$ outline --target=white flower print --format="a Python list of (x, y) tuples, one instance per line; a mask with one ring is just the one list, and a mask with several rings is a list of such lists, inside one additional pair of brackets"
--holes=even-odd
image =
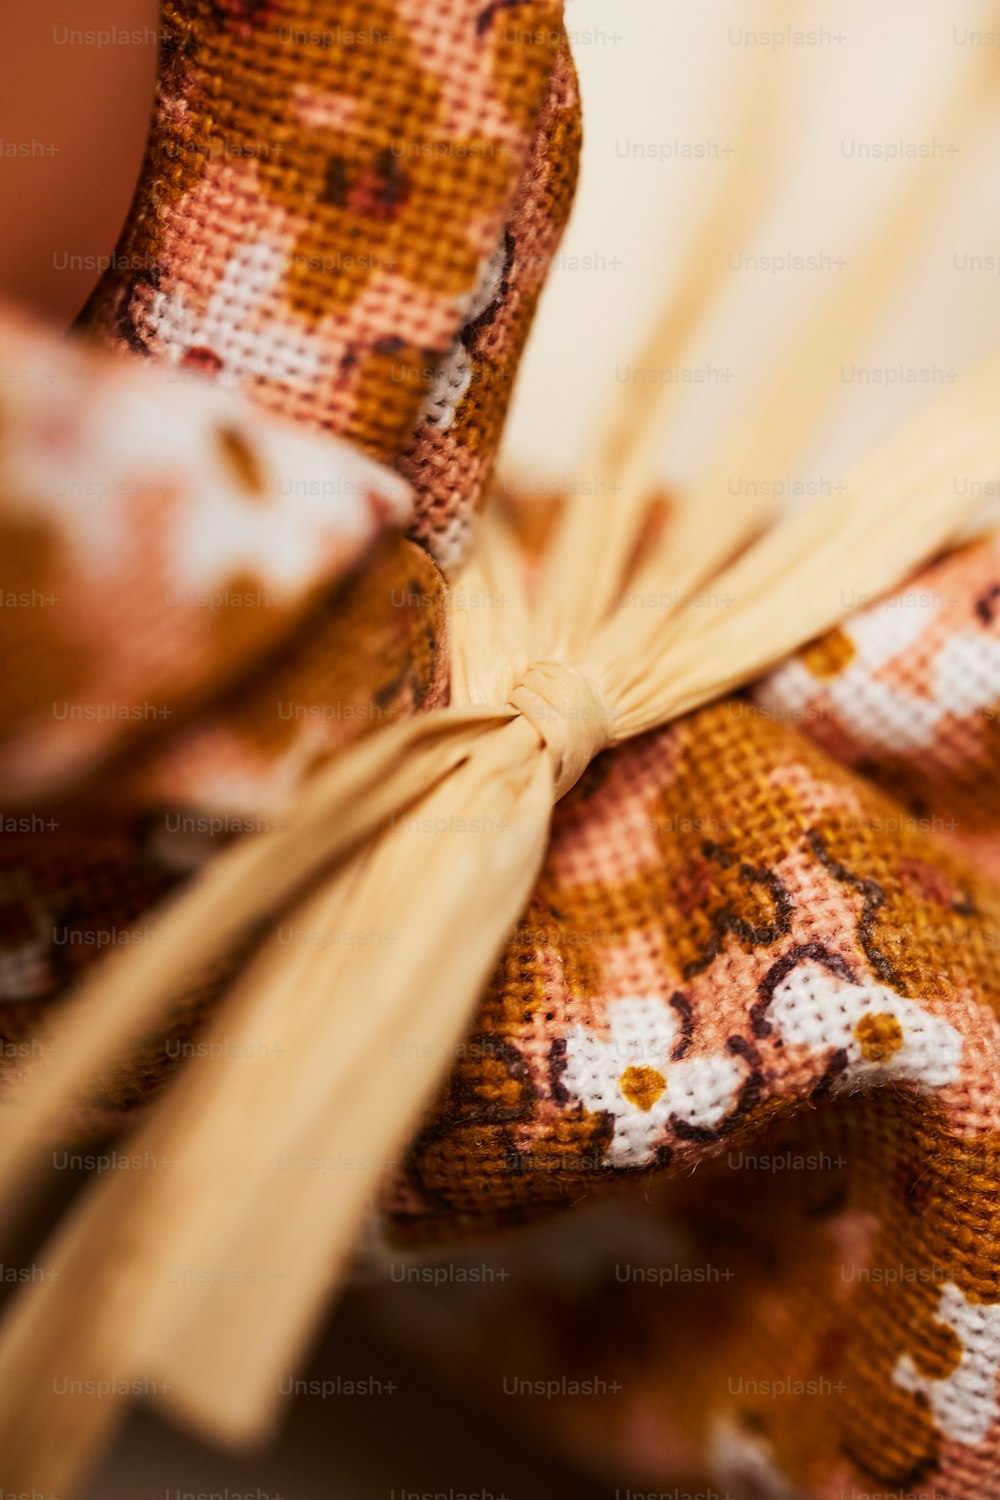
[(484, 266), (479, 282), (472, 296), (459, 334), (438, 366), (418, 416), (417, 426), (427, 423), (444, 432), (452, 427), (459, 407), (472, 382), (473, 364), (465, 340), (466, 329), (499, 297), (507, 256), (506, 237), (502, 238)]
[(223, 367), (215, 383), (234, 387), (253, 379), (292, 382), (297, 385), (319, 381), (324, 371), (324, 351), (321, 336), (308, 330), (302, 320), (289, 318), (287, 322), (257, 316), (288, 273), (288, 247), (259, 239), (249, 239), (227, 261), (218, 284), (210, 296), (203, 315), (193, 311), (180, 292), (153, 294), (148, 321), (154, 336), (165, 345), (168, 356), (176, 363), (191, 349), (205, 346), (221, 359)]
[(812, 960), (794, 967), (775, 988), (767, 1018), (780, 1038), (788, 1044), (804, 1046), (815, 1052), (845, 1051), (848, 1065), (838, 1084), (859, 1084), (876, 1077), (910, 1081), (925, 1089), (942, 1088), (955, 1079), (961, 1058), (962, 1038), (952, 1025), (882, 985), (872, 981), (857, 984), (840, 977)]
[(995, 704), (1000, 673), (1000, 641), (979, 631), (951, 633), (930, 662), (928, 691), (918, 693), (876, 674), (888, 663), (915, 645), (932, 621), (938, 607), (932, 595), (912, 607), (899, 607), (888, 600), (861, 612), (841, 628), (855, 650), (852, 659), (835, 677), (819, 681), (800, 658), (793, 658), (774, 671), (754, 692), (758, 702), (775, 711), (795, 714), (804, 711), (822, 687), (839, 719), (859, 742), (884, 751), (909, 754), (932, 747), (940, 732), (941, 721), (950, 715), (966, 718)]
[(611, 1002), (607, 1038), (579, 1024), (566, 1037), (565, 1068), (560, 1079), (567, 1092), (590, 1110), (611, 1112), (615, 1128), (606, 1160), (616, 1167), (638, 1166), (650, 1162), (667, 1138), (669, 1122), (674, 1117), (694, 1127), (714, 1129), (734, 1107), (747, 1067), (737, 1056), (722, 1053), (706, 1057), (671, 1059), (681, 1025), (667, 1000), (650, 996), (627, 996)]
[(1000, 1306), (971, 1303), (954, 1283), (948, 1282), (942, 1288), (937, 1319), (952, 1328), (962, 1345), (962, 1356), (954, 1370), (944, 1378), (931, 1378), (920, 1373), (910, 1355), (901, 1355), (892, 1374), (894, 1382), (905, 1390), (922, 1393), (928, 1401), (939, 1429), (954, 1441), (973, 1446), (982, 1442), (1000, 1414), (997, 1392), (997, 1375), (1000, 1368)]

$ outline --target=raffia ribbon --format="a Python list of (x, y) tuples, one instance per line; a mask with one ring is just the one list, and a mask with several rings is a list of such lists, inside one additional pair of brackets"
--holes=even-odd
[[(504, 941), (526, 904), (545, 852), (552, 807), (601, 748), (643, 732), (747, 680), (842, 617), (845, 598), (880, 595), (955, 534), (968, 515), (953, 479), (993, 481), (1000, 466), (1000, 356), (941, 397), (855, 473), (846, 491), (777, 526), (733, 563), (719, 567), (733, 543), (723, 523), (696, 560), (673, 544), (688, 524), (682, 509), (648, 552), (615, 580), (610, 604), (569, 653), (545, 619), (571, 621), (582, 603), (576, 570), (543, 571), (534, 605), (527, 596), (517, 553), (499, 522), (490, 520), (455, 595), (477, 594), (490, 607), (454, 615), (454, 706), (376, 735), (312, 778), (286, 828), (236, 845), (212, 862), (158, 925), (172, 940), (149, 953), (120, 954), (86, 985), (52, 1032), (58, 1047), (0, 1123), (0, 1172), (8, 1185), (73, 1091), (157, 1020), (191, 973), (268, 915), (308, 930), (394, 931), (388, 947), (285, 947), (273, 931), (221, 1003), (205, 1040), (224, 1044), (227, 1058), (194, 1057), (127, 1146), (168, 1165), (154, 1172), (110, 1174), (84, 1193), (44, 1256), (56, 1277), (25, 1289), (0, 1335), (0, 1461), (5, 1484), (65, 1491), (114, 1428), (114, 1400), (70, 1404), (53, 1397), (52, 1372), (87, 1381), (135, 1382), (190, 1424), (237, 1443), (259, 1435), (277, 1418), (280, 1379), (300, 1360), (321, 1303), (350, 1255), (383, 1170), (396, 1156), (438, 1080)], [(678, 602), (709, 580), (726, 608), (665, 610), (636, 620), (630, 579), (642, 578)], [(170, 1275), (175, 1268), (237, 1264), (273, 1268), (265, 1283), (196, 1284)], [(364, 1163), (335, 1177), (281, 1169), (302, 1156), (338, 1157)], [(600, 517), (569, 507), (552, 557), (563, 556), (573, 528), (593, 529)], [(268, 1056), (251, 1066), (240, 1051), (263, 1043)], [(399, 1056), (426, 1058), (418, 1068), (401, 1068)], [(41, 1440), (57, 1424), (59, 1443)]]

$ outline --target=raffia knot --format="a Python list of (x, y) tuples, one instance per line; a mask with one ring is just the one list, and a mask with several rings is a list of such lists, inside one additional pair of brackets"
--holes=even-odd
[(508, 701), (533, 726), (552, 757), (556, 800), (572, 788), (595, 756), (612, 743), (612, 713), (602, 694), (590, 680), (569, 664), (556, 661), (540, 661), (529, 665)]

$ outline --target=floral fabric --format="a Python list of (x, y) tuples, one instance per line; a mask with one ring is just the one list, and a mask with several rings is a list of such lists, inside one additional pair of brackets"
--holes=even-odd
[[(1000, 710), (1000, 548), (986, 540), (939, 561), (887, 601), (859, 601), (853, 617), (745, 693), (599, 758), (555, 813), (549, 854), (528, 910), (509, 938), (448, 1078), (380, 1204), (388, 1242), (425, 1251), (526, 1225), (515, 1283), (472, 1290), (469, 1315), (426, 1342), (487, 1395), (504, 1394), (497, 1371), (511, 1370), (552, 1397), (523, 1415), (599, 1467), (665, 1488), (694, 1472), (746, 1499), (917, 1494), (988, 1500), (1000, 1469), (1000, 1017), (997, 715)], [(0, 695), (0, 752), (9, 785), (0, 933), (0, 1043), (11, 1074), (31, 1051), (40, 1015), (107, 949), (156, 940), (156, 904), (228, 837), (271, 826), (314, 765), (386, 720), (441, 705), (447, 696), (446, 575), (460, 560), (489, 479), (518, 357), (573, 194), (580, 109), (559, 6), (526, 0), (314, 4), (305, 0), (166, 0), (159, 91), (143, 177), (117, 256), (81, 321), (94, 350), (68, 349), (11, 320), (0, 333), (6, 369), (51, 371), (51, 392), (8, 376), (0, 397), (0, 577), (9, 674)], [(105, 1127), (149, 1099), (243, 957), (235, 952), (180, 1003), (168, 1037), (154, 1038), (85, 1123)], [(574, 1274), (549, 1250), (543, 1220), (574, 1222), (585, 1199)], [(85, 509), (57, 488), (66, 479), (95, 490)], [(595, 1379), (617, 1399), (594, 1402)]]
[(989, 840), (996, 807), (992, 728), (1000, 703), (995, 597), (1000, 550), (989, 540), (947, 558), (801, 653), (744, 696), (717, 704), (600, 758), (556, 811), (549, 855), (528, 912), (512, 934), (446, 1087), (383, 1202), (390, 1241), (409, 1248), (459, 1241), (611, 1198), (580, 1286), (540, 1240), (512, 1283), (478, 1289), (436, 1347), (490, 1395), (500, 1369), (557, 1394), (520, 1408), (613, 1475), (660, 1488), (695, 1473), (743, 1498), (930, 1493), (971, 1500), (990, 1495), (1000, 1459), (1000, 1153), (995, 1082), (1000, 1068), (1000, 897)]

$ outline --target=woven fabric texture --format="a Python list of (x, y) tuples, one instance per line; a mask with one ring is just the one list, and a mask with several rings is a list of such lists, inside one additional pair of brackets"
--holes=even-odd
[(520, 358), (544, 281), (559, 243), (572, 203), (577, 175), (581, 134), (579, 97), (568, 48), (556, 58), (549, 93), (513, 209), (453, 347), (438, 369), (420, 410), (415, 438), (400, 460), (400, 471), (410, 480), (416, 496), (413, 535), (428, 547), (447, 573), (466, 555), (471, 519), (485, 496)]
[[(746, 695), (710, 707), (599, 759), (557, 810), (546, 865), (524, 920), (512, 931), (470, 1033), (456, 1050), (448, 1083), (383, 1202), (389, 1240), (402, 1249), (461, 1241), (624, 1192), (636, 1178), (658, 1205), (657, 1232), (589, 1263), (577, 1301), (562, 1265), (539, 1260), (526, 1277), (520, 1318), (503, 1282), (474, 1301), (469, 1349), (439, 1346), (494, 1395), (500, 1368), (557, 1392), (538, 1419), (609, 1470), (660, 1487), (694, 1471), (742, 1498), (926, 1493), (982, 1500), (1000, 1466), (1000, 1159), (996, 1083), (1000, 1061), (1000, 895), (991, 861), (978, 858), (997, 814), (992, 726), (1000, 706), (1000, 627), (993, 610), (1000, 550), (987, 541), (944, 560), (791, 661)], [(612, 1217), (628, 1221), (633, 1200), (614, 1198)], [(675, 1271), (651, 1288), (659, 1263)]]
[[(376, 457), (394, 460), (407, 448), (410, 468), (440, 472), (441, 384), (454, 382), (463, 351), (476, 363), (475, 378), (452, 442), (486, 463), (498, 440), (503, 409), (534, 298), (568, 209), (575, 179), (578, 127), (572, 72), (559, 3), (478, 4), (470, 0), (369, 0), (334, 4), (329, 0), (164, 0), (161, 68), (154, 121), (141, 185), (111, 269), (92, 298), (84, 322), (102, 341), (249, 388), (266, 408), (351, 439)], [(458, 513), (469, 504), (462, 474), (443, 501), (437, 483), (421, 486), (416, 535), (439, 537), (447, 561), (456, 555), (457, 538), (443, 507)], [(471, 346), (474, 330), (488, 320), (496, 323), (493, 339)], [(414, 437), (425, 401), (436, 418)], [(522, 243), (516, 273), (509, 264), (511, 238)]]
[(995, 692), (1000, 648), (993, 624), (999, 601), (1000, 560), (995, 544), (972, 546), (939, 562), (889, 600), (865, 603), (844, 628), (832, 632), (768, 679), (754, 695), (761, 710), (797, 724), (818, 744), (899, 797), (940, 837), (1000, 877), (995, 835), (1000, 825), (1000, 731)]
[[(22, 778), (2, 869), (4, 1042), (9, 1059), (29, 1054), (40, 1003), (53, 1002), (104, 950), (154, 938), (142, 914), (231, 836), (272, 826), (315, 764), (383, 723), (443, 703), (447, 691), (446, 582), (427, 551), (398, 534), (406, 520), (438, 556), (455, 563), (493, 462), (513, 377), (545, 271), (570, 208), (579, 151), (579, 103), (559, 5), (408, 4), (365, 6), (165, 0), (157, 101), (141, 183), (113, 263), (80, 320), (90, 338), (133, 359), (112, 365), (7, 319), (3, 356), (19, 442), (5, 451), (0, 493), (8, 533), (0, 583), (12, 599), (27, 579), (61, 596), (58, 609), (4, 612), (10, 662), (1, 753)], [(70, 482), (102, 508), (86, 561), (114, 587), (102, 591), (72, 550), (50, 480), (72, 460)], [(172, 1066), (174, 1030), (109, 1087), (97, 1124), (141, 1100)], [(457, 350), (475, 367), (455, 423), (425, 417)], [(86, 776), (85, 792), (44, 816), (34, 810), (41, 794)], [(180, 1027), (202, 1018), (218, 985), (208, 976), (177, 1014)], [(178, 523), (196, 507), (216, 554)], [(211, 524), (203, 472), (219, 486), (210, 498), (231, 533)], [(28, 649), (45, 655), (50, 675), (27, 670)], [(135, 356), (164, 372), (143, 385)], [(389, 472), (389, 463), (413, 473), (413, 486)], [(55, 381), (64, 405), (47, 405)], [(506, 267), (495, 281), (498, 244)]]
[(0, 368), (3, 372), (5, 440), (0, 453), (4, 672), (0, 690), (0, 770), (8, 796), (21, 801), (61, 790), (144, 737), (162, 735), (293, 635), (297, 622), (361, 560), (383, 528), (408, 517), (411, 497), (404, 481), (342, 440), (316, 436), (287, 421), (264, 420), (240, 394), (198, 382), (173, 383), (152, 370), (110, 358), (8, 314), (0, 317)]

